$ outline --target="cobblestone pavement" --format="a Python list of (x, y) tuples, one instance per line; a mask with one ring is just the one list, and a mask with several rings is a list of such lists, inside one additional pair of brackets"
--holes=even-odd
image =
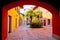
[(10, 33), (8, 33), (8, 35), (7, 40), (57, 40), (52, 37), (52, 27), (48, 27), (40, 28), (28, 28), (27, 25), (21, 25), (21, 26), (17, 28), (14, 32)]

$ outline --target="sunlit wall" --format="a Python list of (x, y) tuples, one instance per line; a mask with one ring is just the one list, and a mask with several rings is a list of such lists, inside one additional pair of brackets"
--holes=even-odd
[(11, 8), (13, 9), (9, 9), (8, 12), (8, 16), (11, 16), (11, 31), (13, 32), (19, 25), (19, 21), (20, 17), (19, 19), (20, 15), (18, 13), (15, 9), (16, 8)]

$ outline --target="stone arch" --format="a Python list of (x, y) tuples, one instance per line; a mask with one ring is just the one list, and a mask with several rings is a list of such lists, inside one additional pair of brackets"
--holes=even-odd
[(21, 6), (22, 8), (22, 5), (26, 4), (37, 5), (35, 6), (40, 6), (47, 9), (48, 10), (52, 13), (52, 21), (53, 25), (52, 23), (53, 29), (53, 34), (60, 35), (59, 32), (59, 28), (58, 30), (59, 24), (59, 18), (58, 20), (59, 15), (58, 11), (52, 6), (48, 4), (43, 2), (33, 1), (16, 1), (18, 2), (14, 2), (5, 6), (3, 6), (2, 13), (2, 40), (5, 40), (7, 36), (7, 26), (8, 22), (6, 21), (8, 21), (7, 17), (9, 16), (7, 14), (9, 13), (7, 11), (12, 8), (17, 6)]

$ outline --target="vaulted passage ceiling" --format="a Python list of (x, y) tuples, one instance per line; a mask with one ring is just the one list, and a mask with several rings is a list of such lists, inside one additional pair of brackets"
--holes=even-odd
[[(40, 1), (45, 2), (52, 5), (53, 6), (58, 10), (59, 10), (59, 1), (57, 0), (37, 0)], [(20, 1), (18, 0), (2, 0), (2, 2), (3, 6), (16, 1)]]

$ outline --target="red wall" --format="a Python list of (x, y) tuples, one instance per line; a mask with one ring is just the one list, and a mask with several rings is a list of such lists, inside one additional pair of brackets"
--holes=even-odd
[(7, 17), (8, 17), (7, 13), (8, 15), (7, 11), (12, 8), (18, 6), (22, 7), (22, 5), (27, 4), (33, 4), (34, 5), (43, 7), (50, 11), (52, 13), (53, 17), (52, 22), (53, 22), (52, 26), (53, 24), (53, 34), (59, 35), (59, 30), (58, 29), (59, 25), (58, 27), (59, 21), (58, 16), (58, 12), (55, 8), (48, 4), (42, 2), (34, 1), (17, 1), (19, 2), (14, 2), (3, 7), (2, 14), (2, 40), (6, 40), (5, 39), (7, 36), (7, 29), (8, 25), (7, 27), (8, 23)]
[(5, 39), (7, 36), (7, 12), (6, 8), (3, 8), (2, 13), (2, 40), (6, 40)]
[(54, 11), (52, 22), (54, 23), (52, 23), (53, 27), (53, 33), (60, 36), (59, 29), (59, 14)]

